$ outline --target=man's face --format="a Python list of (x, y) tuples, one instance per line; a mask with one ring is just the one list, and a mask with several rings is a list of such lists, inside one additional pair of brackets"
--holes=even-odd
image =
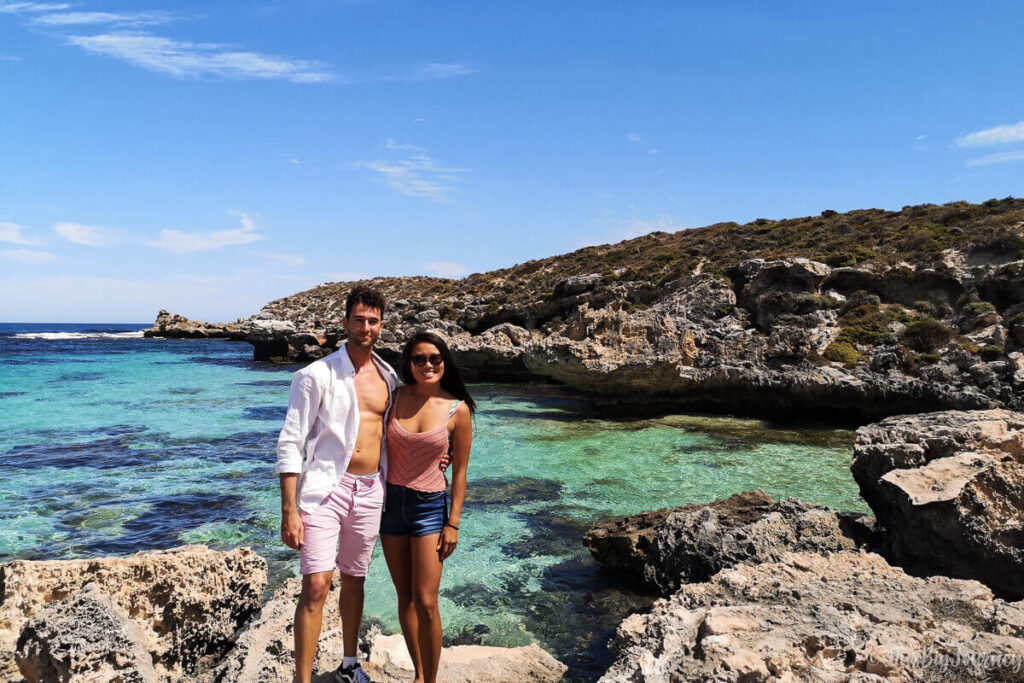
[(354, 345), (367, 350), (371, 349), (379, 336), (383, 325), (382, 312), (377, 308), (360, 303), (355, 303), (349, 315), (343, 322), (348, 335), (348, 342)]

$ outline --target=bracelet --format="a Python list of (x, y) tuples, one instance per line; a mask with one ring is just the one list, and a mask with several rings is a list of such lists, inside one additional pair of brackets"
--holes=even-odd
[(459, 529), (459, 527), (454, 525), (449, 522), (445, 522), (444, 525), (452, 528), (456, 530), (457, 532)]

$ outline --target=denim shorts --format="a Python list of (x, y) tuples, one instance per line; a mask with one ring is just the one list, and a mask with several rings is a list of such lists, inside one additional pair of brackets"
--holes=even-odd
[(380, 533), (395, 536), (408, 536), (417, 537), (440, 533), (448, 518), (447, 507), (447, 491), (423, 492), (387, 482), (384, 510), (381, 519)]

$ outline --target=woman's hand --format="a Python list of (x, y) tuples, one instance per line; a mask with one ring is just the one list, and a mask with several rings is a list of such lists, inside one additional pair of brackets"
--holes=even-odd
[(438, 541), (437, 550), (440, 554), (440, 558), (441, 562), (448, 558), (454, 551), (458, 542), (458, 530), (454, 527), (446, 524), (443, 528)]
[(282, 514), (281, 529), (281, 537), (286, 546), (298, 550), (304, 541), (304, 528), (299, 513), (293, 509)]

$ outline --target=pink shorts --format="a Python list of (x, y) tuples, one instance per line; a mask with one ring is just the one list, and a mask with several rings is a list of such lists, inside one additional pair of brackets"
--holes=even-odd
[(344, 574), (352, 576), (365, 576), (368, 571), (373, 551), (379, 532), (385, 490), (379, 472), (371, 477), (356, 476), (346, 472), (342, 479), (312, 513), (299, 512), (304, 528), (303, 543), (300, 547), (300, 571), (303, 575), (332, 570), (336, 567)]

